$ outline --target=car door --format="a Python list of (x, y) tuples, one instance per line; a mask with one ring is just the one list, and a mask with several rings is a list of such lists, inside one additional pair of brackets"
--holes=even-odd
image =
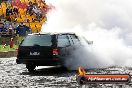
[(58, 34), (57, 46), (59, 47), (60, 53), (61, 58), (65, 58), (68, 57), (69, 53), (70, 54), (69, 50), (71, 49), (71, 44), (67, 35), (65, 34), (60, 34), (59, 36)]
[(79, 49), (79, 48), (81, 44), (80, 40), (78, 38), (75, 34), (71, 34), (69, 35), (69, 39), (71, 42), (72, 46), (72, 50), (71, 51), (73, 52), (78, 49)]

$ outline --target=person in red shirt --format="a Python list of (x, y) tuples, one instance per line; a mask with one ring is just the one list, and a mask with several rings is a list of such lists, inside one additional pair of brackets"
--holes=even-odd
[(13, 48), (14, 45), (13, 38), (11, 38), (10, 43), (10, 48)]

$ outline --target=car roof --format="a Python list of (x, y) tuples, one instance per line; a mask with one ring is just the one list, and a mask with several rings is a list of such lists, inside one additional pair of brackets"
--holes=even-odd
[(67, 35), (65, 34), (70, 35), (75, 35), (75, 33), (70, 32), (58, 33), (45, 32), (40, 32), (42, 33), (37, 33), (27, 34), (30, 35), (42, 35), (46, 34), (53, 35)]

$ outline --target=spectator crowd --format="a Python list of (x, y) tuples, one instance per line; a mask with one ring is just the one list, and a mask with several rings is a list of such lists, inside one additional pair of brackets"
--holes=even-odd
[(16, 35), (18, 34), (20, 36), (25, 36), (27, 30), (29, 33), (29, 31), (34, 33), (35, 32), (40, 32), (42, 24), (47, 20), (46, 15), (46, 14), (48, 10), (49, 9), (44, 0), (43, 1), (41, 0), (2, 0), (0, 6), (0, 34), (3, 35), (14, 35), (12, 34)]
[(15, 37), (16, 35), (23, 36), (23, 37), (26, 36), (27, 33), (31, 32), (31, 31), (30, 27), (27, 26), (22, 23), (18, 23), (20, 24), (9, 22), (11, 23), (0, 23), (0, 30), (1, 36), (10, 37)]

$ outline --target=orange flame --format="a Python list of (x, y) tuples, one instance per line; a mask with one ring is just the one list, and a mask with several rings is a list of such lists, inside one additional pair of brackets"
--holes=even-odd
[(84, 76), (86, 73), (84, 69), (80, 66), (78, 69), (79, 75)]

